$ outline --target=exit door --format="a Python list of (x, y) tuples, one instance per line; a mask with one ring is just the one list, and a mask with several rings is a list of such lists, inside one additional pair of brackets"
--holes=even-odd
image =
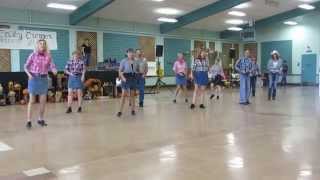
[(302, 84), (316, 84), (317, 59), (317, 55), (315, 54), (306, 54), (302, 55), (302, 67), (301, 65), (302, 71), (302, 78), (301, 80)]

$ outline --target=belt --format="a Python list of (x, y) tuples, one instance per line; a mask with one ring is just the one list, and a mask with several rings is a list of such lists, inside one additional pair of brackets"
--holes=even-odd
[(126, 77), (136, 77), (137, 74), (135, 73), (124, 73), (123, 75)]
[(48, 76), (48, 74), (42, 74), (36, 73), (32, 73), (30, 74), (34, 77), (47, 78)]

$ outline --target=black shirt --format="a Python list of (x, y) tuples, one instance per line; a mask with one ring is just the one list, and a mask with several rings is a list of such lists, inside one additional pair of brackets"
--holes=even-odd
[(82, 46), (83, 50), (84, 48), (84, 53), (87, 54), (91, 54), (91, 47), (84, 44)]

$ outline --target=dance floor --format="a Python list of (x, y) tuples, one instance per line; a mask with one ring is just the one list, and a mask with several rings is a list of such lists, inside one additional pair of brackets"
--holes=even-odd
[(46, 116), (49, 127), (42, 128), (33, 123), (34, 127), (30, 130), (25, 129), (26, 111), (26, 106), (12, 106), (0, 107), (0, 180), (114, 180), (249, 180), (313, 180), (320, 179), (320, 104), (317, 87), (288, 87), (279, 89), (277, 101), (267, 101), (267, 92), (263, 89), (259, 89), (257, 96), (251, 100), (252, 104), (248, 106), (239, 106), (238, 101), (238, 89), (227, 89), (220, 100), (208, 100), (206, 110), (201, 109), (189, 110), (189, 104), (184, 103), (183, 98), (179, 99), (177, 105), (172, 103), (172, 93), (166, 90), (157, 95), (146, 95), (145, 108), (137, 110), (137, 116), (131, 116), (129, 110), (125, 111), (121, 118), (115, 117), (119, 107), (119, 99), (103, 99), (96, 101), (86, 101), (82, 113), (65, 114), (66, 104), (48, 104)]

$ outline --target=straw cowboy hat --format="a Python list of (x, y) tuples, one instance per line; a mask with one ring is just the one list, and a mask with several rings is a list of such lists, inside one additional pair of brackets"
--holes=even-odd
[(271, 55), (277, 54), (276, 55), (280, 56), (279, 52), (277, 50), (273, 50), (271, 53)]

